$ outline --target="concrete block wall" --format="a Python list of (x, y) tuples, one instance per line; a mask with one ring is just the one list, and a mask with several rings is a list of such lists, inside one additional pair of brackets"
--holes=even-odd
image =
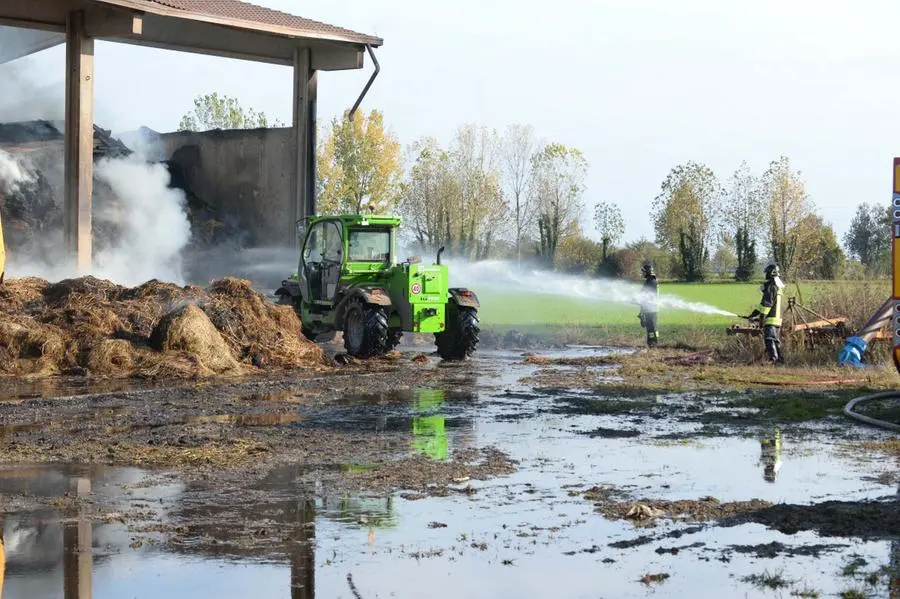
[(252, 247), (293, 246), (296, 239), (295, 219), (290, 199), (293, 162), (293, 137), (291, 128), (270, 128), (241, 130), (216, 130), (204, 132), (178, 132), (161, 134), (159, 138), (165, 158), (177, 162), (184, 174), (187, 184), (196, 195), (248, 233), (247, 244)]

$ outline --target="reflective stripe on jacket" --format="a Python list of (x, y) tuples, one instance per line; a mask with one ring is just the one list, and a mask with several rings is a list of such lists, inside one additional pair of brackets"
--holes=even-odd
[(782, 301), (783, 289), (778, 286), (774, 280), (767, 280), (763, 286), (762, 300), (758, 310), (764, 316), (763, 326), (782, 326)]

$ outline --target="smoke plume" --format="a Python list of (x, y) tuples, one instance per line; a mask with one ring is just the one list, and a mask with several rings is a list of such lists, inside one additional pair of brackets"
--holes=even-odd
[(14, 155), (0, 151), (0, 179), (7, 247), (7, 274), (12, 277), (36, 276), (53, 281), (89, 274), (124, 285), (136, 285), (154, 278), (184, 285), (182, 253), (192, 237), (186, 209), (184, 192), (169, 188), (169, 172), (163, 164), (145, 162), (137, 153), (124, 158), (102, 159), (95, 164), (92, 229), (94, 242), (93, 267), (89, 272), (78, 272), (63, 243), (62, 220), (63, 188), (62, 149), (57, 146), (49, 150)]
[(21, 184), (31, 181), (31, 175), (17, 159), (12, 155), (0, 149), (0, 192), (7, 194), (17, 193)]
[(7, 247), (7, 275), (12, 277), (33, 276), (56, 280), (90, 274), (124, 285), (136, 285), (154, 278), (184, 285), (182, 254), (192, 239), (184, 192), (170, 188), (170, 174), (165, 165), (158, 163), (158, 139), (144, 139), (134, 154), (121, 158), (120, 144), (111, 156), (95, 162), (92, 206), (93, 266), (90, 272), (78, 272), (63, 242), (62, 217), (64, 192), (63, 145), (59, 138), (64, 110), (62, 80), (47, 84), (36, 82), (31, 74), (18, 61), (0, 66), (4, 92), (0, 98), (0, 123), (18, 123), (11, 128), (15, 149), (0, 150), (0, 204)]
[(115, 243), (96, 254), (93, 275), (132, 287), (153, 278), (183, 284), (182, 252), (191, 240), (191, 228), (186, 212), (184, 192), (169, 188), (169, 172), (163, 164), (148, 164), (136, 155), (121, 159), (104, 159), (96, 164), (97, 179), (106, 184), (117, 202), (108, 203), (93, 215), (96, 224), (105, 223), (118, 229), (118, 237)]

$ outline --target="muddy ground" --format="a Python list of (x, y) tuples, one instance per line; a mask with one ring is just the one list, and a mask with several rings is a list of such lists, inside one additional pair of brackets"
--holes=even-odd
[[(644, 597), (650, 588), (665, 596), (872, 596), (900, 592), (900, 447), (893, 435), (849, 421), (840, 410), (852, 396), (889, 385), (890, 374), (758, 370), (755, 377), (740, 369), (724, 371), (687, 352), (638, 353), (601, 347), (485, 350), (467, 363), (447, 364), (413, 345), (386, 359), (361, 363), (339, 359), (331, 371), (289, 373), (277, 379), (250, 378), (134, 389), (125, 382), (52, 381), (0, 383), (0, 495), (4, 508), (8, 570), (4, 590), (9, 597), (30, 596), (46, 568), (75, 572), (65, 561), (78, 555), (77, 523), (90, 523), (95, 596), (193, 596), (185, 587), (165, 579), (142, 585), (138, 580), (162, 563), (182, 577), (216, 582), (220, 597), (242, 596), (287, 567), (291, 575), (264, 596), (421, 597), (423, 586), (451, 576), (454, 586), (428, 586), (429, 597)], [(113, 572), (126, 563), (134, 574), (132, 583), (117, 582)], [(222, 579), (221, 560), (241, 566)], [(897, 405), (879, 405), (880, 415), (895, 417)]]

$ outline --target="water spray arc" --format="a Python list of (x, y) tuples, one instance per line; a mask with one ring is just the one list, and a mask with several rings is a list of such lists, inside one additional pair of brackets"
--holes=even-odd
[[(454, 283), (481, 289), (516, 290), (526, 293), (536, 293), (554, 296), (570, 297), (574, 296), (597, 301), (603, 301), (629, 305), (639, 305), (644, 295), (642, 285), (621, 280), (601, 279), (591, 279), (539, 270), (518, 269), (513, 262), (490, 260), (476, 263), (452, 262)], [(689, 301), (679, 297), (661, 292), (656, 303), (660, 309), (679, 310), (686, 310), (694, 313), (735, 317), (734, 313), (703, 303)]]

